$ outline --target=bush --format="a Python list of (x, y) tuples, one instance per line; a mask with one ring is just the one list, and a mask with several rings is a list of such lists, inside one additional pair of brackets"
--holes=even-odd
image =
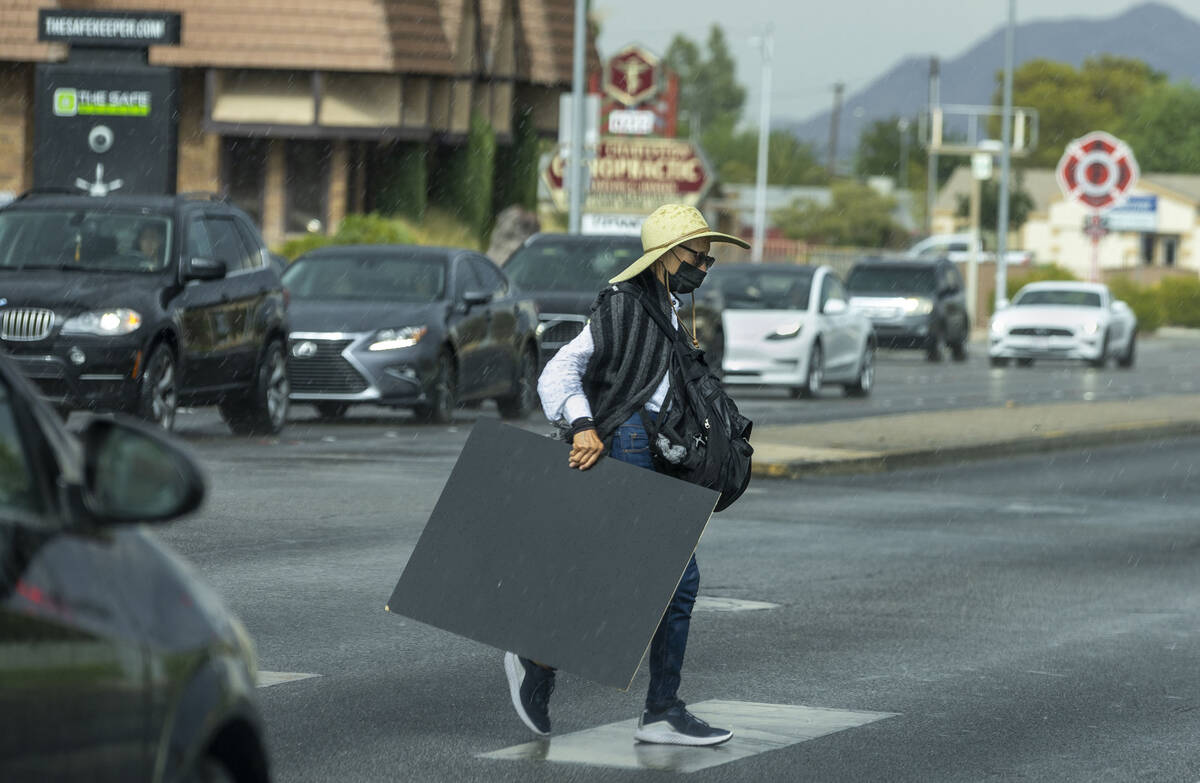
[(356, 214), (347, 216), (333, 235), (310, 234), (285, 242), (280, 250), (280, 254), (291, 260), (306, 252), (322, 247), (333, 245), (368, 244), (419, 244), (419, 237), (409, 224), (404, 221), (372, 213), (365, 215)]
[(1006, 298), (1011, 300), (1022, 287), (1030, 283), (1046, 281), (1073, 281), (1077, 279), (1071, 271), (1055, 264), (1043, 264), (1028, 269), (1024, 269), (1019, 273), (1008, 275), (1006, 282)]
[(1163, 321), (1169, 325), (1195, 328), (1200, 327), (1200, 278), (1192, 277), (1169, 277), (1164, 279), (1157, 285), (1162, 311)]
[(1137, 317), (1139, 331), (1144, 333), (1156, 331), (1162, 324), (1164, 319), (1161, 298), (1161, 289), (1157, 286), (1142, 286), (1124, 277), (1118, 277), (1108, 280), (1109, 288), (1115, 299), (1126, 301)]

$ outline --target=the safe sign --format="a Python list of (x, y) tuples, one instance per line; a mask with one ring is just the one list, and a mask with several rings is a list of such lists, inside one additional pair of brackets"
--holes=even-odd
[(69, 117), (84, 115), (108, 116), (147, 117), (151, 111), (151, 93), (147, 91), (77, 89), (72, 87), (55, 88), (52, 100), (53, 112), (56, 116)]

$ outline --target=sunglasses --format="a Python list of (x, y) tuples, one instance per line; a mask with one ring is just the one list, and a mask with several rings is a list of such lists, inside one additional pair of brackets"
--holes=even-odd
[(694, 254), (694, 260), (690, 262), (692, 266), (701, 267), (707, 270), (717, 263), (715, 258), (705, 253), (680, 245), (676, 249), (686, 250)]

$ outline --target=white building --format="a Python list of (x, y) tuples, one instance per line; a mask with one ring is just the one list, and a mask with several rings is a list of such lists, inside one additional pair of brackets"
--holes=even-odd
[[(1100, 240), (1098, 251), (1101, 274), (1153, 269), (1161, 273), (1185, 269), (1200, 274), (1200, 175), (1143, 173), (1125, 205), (1106, 214), (1109, 234)], [(1035, 203), (1027, 222), (1010, 236), (1014, 248), (1032, 251), (1036, 264), (1055, 263), (1067, 268), (1083, 280), (1090, 276), (1093, 245), (1083, 229), (1090, 211), (1073, 201), (1065, 201), (1051, 169), (1024, 170), (1020, 184)], [(935, 234), (968, 230), (967, 218), (957, 216), (959, 197), (968, 198), (971, 185), (969, 166), (960, 166), (940, 192), (935, 205), (933, 227)]]

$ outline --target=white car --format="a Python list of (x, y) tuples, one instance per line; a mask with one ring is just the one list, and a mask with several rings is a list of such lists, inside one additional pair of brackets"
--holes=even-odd
[(735, 264), (715, 266), (708, 274), (707, 288), (716, 305), (721, 307), (724, 344), (722, 367), (726, 385), (775, 385), (788, 387), (793, 396), (814, 396), (826, 383), (841, 384), (847, 396), (867, 396), (874, 385), (876, 344), (872, 324), (865, 316), (849, 309), (843, 284), (830, 268), (780, 264)]
[(1135, 361), (1137, 318), (1125, 302), (1114, 300), (1107, 286), (1094, 283), (1059, 282), (1039, 282), (1022, 287), (1012, 300), (991, 318), (989, 333), (989, 356), (992, 366), (1003, 366), (1014, 358), (1020, 366), (1029, 366), (1037, 359), (1083, 360), (1095, 367), (1104, 367), (1109, 359), (1115, 357), (1119, 367), (1131, 368)]

